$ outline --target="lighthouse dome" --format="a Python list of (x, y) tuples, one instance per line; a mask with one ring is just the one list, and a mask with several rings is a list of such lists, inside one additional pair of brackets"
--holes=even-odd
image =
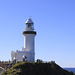
[(32, 20), (30, 19), (32, 18), (27, 18), (29, 19), (25, 22), (26, 24), (31, 23), (29, 24), (34, 24)]

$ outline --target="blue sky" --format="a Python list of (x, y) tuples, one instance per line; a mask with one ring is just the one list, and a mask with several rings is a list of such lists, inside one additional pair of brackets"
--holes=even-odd
[(53, 60), (54, 61), (62, 67), (75, 67), (75, 0), (0, 0), (0, 60), (7, 60), (11, 59), (11, 54), (10, 54), (12, 50), (16, 51), (17, 50), (22, 50), (22, 47), (24, 43), (24, 38), (22, 34), (25, 28), (25, 21), (30, 17), (28, 16), (33, 16), (31, 17), (34, 22), (35, 30), (37, 32), (37, 36), (35, 38), (35, 47), (36, 59), (41, 59), (45, 61), (49, 61)]

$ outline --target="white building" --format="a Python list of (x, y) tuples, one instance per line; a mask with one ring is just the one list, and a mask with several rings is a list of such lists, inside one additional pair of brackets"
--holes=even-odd
[(30, 17), (26, 22), (25, 25), (25, 31), (23, 31), (24, 39), (24, 47), (22, 47), (22, 51), (20, 51), (16, 50), (16, 52), (12, 51), (11, 52), (12, 62), (15, 58), (16, 61), (23, 61), (23, 59), (29, 62), (34, 62), (35, 60), (35, 47), (34, 49), (35, 45), (34, 47), (35, 43), (34, 45), (36, 32), (34, 30), (34, 24), (32, 20), (31, 19)]

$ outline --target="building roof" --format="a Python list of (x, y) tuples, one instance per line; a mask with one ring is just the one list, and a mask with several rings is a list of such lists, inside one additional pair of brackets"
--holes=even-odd
[(28, 20), (24, 23), (28, 24), (29, 23), (34, 24), (32, 20), (30, 19), (32, 18), (28, 18)]

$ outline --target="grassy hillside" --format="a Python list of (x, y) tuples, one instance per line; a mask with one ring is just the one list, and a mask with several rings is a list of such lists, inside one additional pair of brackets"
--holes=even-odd
[(30, 63), (20, 62), (22, 63), (18, 63), (14, 65), (14, 66), (3, 73), (2, 75), (73, 75), (73, 74), (65, 70), (64, 70), (56, 64), (54, 63)]

